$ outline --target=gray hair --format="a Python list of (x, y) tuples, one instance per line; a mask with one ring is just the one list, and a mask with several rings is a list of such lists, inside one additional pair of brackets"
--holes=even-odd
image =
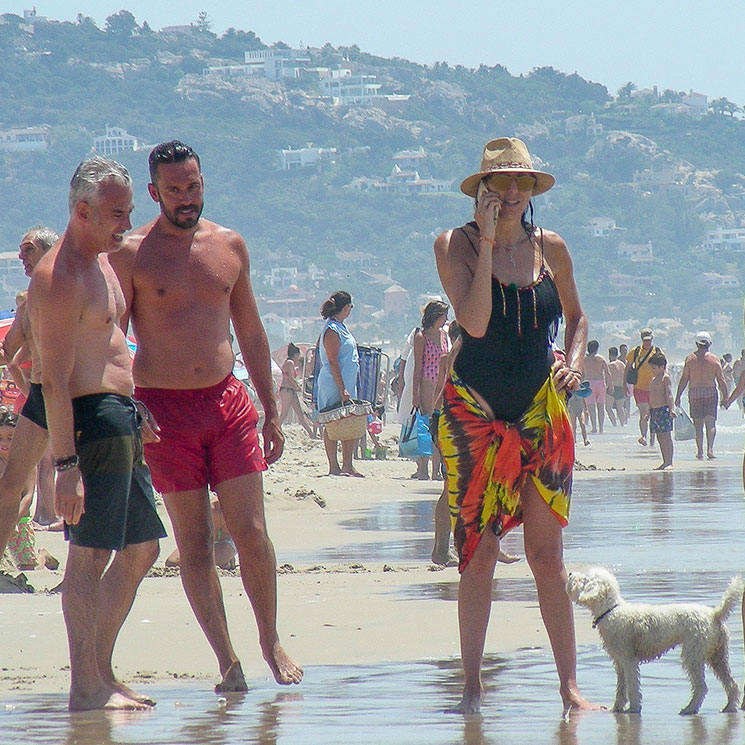
[(43, 251), (45, 252), (49, 250), (59, 238), (58, 234), (52, 229), (46, 226), (36, 225), (26, 230), (23, 237), (36, 240)]
[(70, 182), (69, 201), (69, 209), (71, 214), (79, 202), (92, 200), (98, 195), (102, 182), (113, 181), (122, 185), (131, 187), (132, 180), (126, 168), (119, 162), (99, 156), (95, 156), (86, 160), (79, 164)]

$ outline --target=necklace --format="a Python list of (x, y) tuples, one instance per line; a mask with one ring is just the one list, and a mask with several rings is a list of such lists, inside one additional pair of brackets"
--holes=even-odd
[(515, 268), (515, 260), (513, 252), (518, 248), (523, 241), (522, 237), (517, 243), (510, 245), (506, 245), (498, 247), (505, 252), (509, 260), (512, 267)]

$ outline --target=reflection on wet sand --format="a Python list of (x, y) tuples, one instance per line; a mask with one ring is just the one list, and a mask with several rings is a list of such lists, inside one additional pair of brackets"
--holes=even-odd
[[(481, 717), (464, 717), (445, 712), (459, 701), (463, 678), (457, 657), (442, 660), (355, 666), (309, 666), (302, 690), (278, 693), (271, 680), (251, 680), (247, 694), (218, 697), (207, 692), (203, 681), (143, 688), (160, 702), (153, 711), (68, 713), (66, 694), (15, 696), (0, 712), (0, 744), (69, 745), (309, 745), (381, 745), (522, 745), (527, 742), (557, 745), (741, 745), (745, 740), (744, 714), (719, 714), (721, 692), (714, 683), (700, 715), (680, 718), (677, 703), (690, 693), (675, 653), (643, 668), (644, 711), (643, 716), (595, 712), (572, 716), (563, 722), (556, 690), (556, 669), (550, 652), (542, 647), (484, 656), (485, 701)], [(739, 548), (743, 540), (743, 502), (740, 467), (733, 450), (729, 466), (722, 459), (697, 469), (659, 473), (586, 475), (576, 481), (572, 520), (565, 534), (566, 558), (569, 565), (601, 564), (614, 568), (628, 600), (656, 602), (685, 601), (714, 604), (732, 575), (742, 569)], [(345, 561), (429, 563), (433, 502), (412, 500), (360, 512), (344, 524), (350, 531), (349, 545), (283, 557), (298, 564)], [(578, 649), (578, 672), (584, 693), (593, 701), (609, 705), (615, 694), (615, 671), (598, 640)], [(442, 601), (455, 601), (458, 573), (453, 569), (437, 577), (441, 582), (393, 590), (431, 601), (433, 623), (444, 622)], [(493, 585), (494, 600), (535, 601), (535, 589), (530, 578), (500, 577), (499, 571)], [(742, 683), (742, 627), (731, 619), (733, 667)], [(591, 617), (577, 613), (577, 623), (591, 623)]]
[[(195, 687), (150, 688), (147, 692), (159, 700), (157, 708), (148, 712), (93, 712), (69, 714), (64, 694), (36, 697), (33, 707), (21, 703), (0, 713), (1, 742), (32, 742), (36, 745), (240, 745), (251, 743), (258, 745), (378, 745), (382, 742), (413, 745), (519, 745), (526, 743), (552, 743), (556, 745), (652, 745), (738, 745), (745, 740), (745, 723), (741, 714), (720, 715), (713, 696), (698, 716), (680, 717), (671, 702), (689, 692), (674, 654), (644, 668), (645, 709), (643, 716), (594, 712), (571, 715), (568, 722), (561, 720), (561, 707), (555, 693), (555, 668), (549, 651), (542, 649), (525, 649), (509, 655), (486, 655), (484, 667), (485, 706), (481, 716), (464, 717), (444, 712), (458, 701), (462, 684), (459, 660), (350, 667), (311, 667), (306, 671), (309, 684), (301, 691), (277, 692), (268, 680), (250, 681), (250, 692), (219, 697)], [(615, 680), (612, 665), (600, 648), (580, 649), (578, 662), (584, 689), (596, 702), (612, 702)]]

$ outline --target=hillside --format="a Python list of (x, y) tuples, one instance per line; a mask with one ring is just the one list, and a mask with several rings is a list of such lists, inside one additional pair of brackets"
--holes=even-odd
[[(313, 325), (287, 322), (289, 298), (302, 316), (313, 316), (321, 298), (336, 288), (349, 289), (364, 308), (366, 339), (396, 338), (415, 321), (422, 295), (440, 292), (430, 247), (437, 232), (468, 220), (473, 205), (457, 191), (457, 183), (477, 167), (482, 144), (495, 135), (516, 134), (557, 178), (557, 187), (536, 201), (536, 221), (560, 232), (570, 245), (583, 301), (594, 328), (604, 321), (628, 319), (639, 324), (655, 317), (680, 319), (684, 328), (719, 311), (735, 315), (737, 331), (727, 343), (740, 345), (739, 319), (745, 278), (739, 249), (702, 250), (707, 230), (745, 226), (745, 138), (736, 105), (672, 91), (636, 91), (631, 83), (615, 95), (601, 85), (545, 67), (516, 78), (503, 67), (462, 68), (377, 58), (354, 47), (298, 50), (294, 57), (282, 43), (269, 48), (251, 32), (232, 29), (217, 38), (205, 16), (184, 30), (157, 33), (121, 10), (100, 29), (87, 17), (70, 24), (0, 15), (0, 130), (43, 128), (46, 149), (35, 152), (0, 152), (1, 251), (14, 251), (23, 229), (38, 222), (65, 227), (67, 184), (76, 164), (90, 153), (94, 137), (115, 126), (136, 137), (141, 149), (115, 155), (132, 171), (136, 187), (136, 223), (156, 214), (146, 192), (148, 144), (178, 137), (201, 153), (207, 188), (205, 216), (240, 230), (248, 242), (263, 312), (274, 312), (267, 325), (276, 344), (288, 337), (310, 339)], [(321, 96), (320, 81), (342, 69), (376, 87), (376, 96), (361, 104)], [(292, 65), (293, 76), (271, 79), (262, 74), (246, 75), (244, 52), (264, 52)], [(279, 151), (306, 147), (330, 149), (309, 166), (279, 171)], [(382, 313), (385, 290), (395, 284), (407, 289), (411, 310)], [(444, 182), (453, 187), (427, 193), (402, 194), (407, 189), (434, 189)], [(420, 180), (396, 187), (415, 169)]]

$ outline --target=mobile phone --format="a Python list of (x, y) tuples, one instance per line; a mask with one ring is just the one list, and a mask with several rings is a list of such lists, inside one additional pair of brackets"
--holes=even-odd
[(476, 201), (477, 208), (479, 203), (484, 192), (489, 191), (483, 179), (479, 183), (477, 190)]
[[(477, 191), (476, 200), (476, 207), (478, 210), (479, 203), (481, 198), (484, 193), (489, 191), (483, 178), (479, 183)], [(496, 226), (498, 219), (499, 211), (499, 207), (498, 203), (495, 207), (494, 218), (494, 223)]]

